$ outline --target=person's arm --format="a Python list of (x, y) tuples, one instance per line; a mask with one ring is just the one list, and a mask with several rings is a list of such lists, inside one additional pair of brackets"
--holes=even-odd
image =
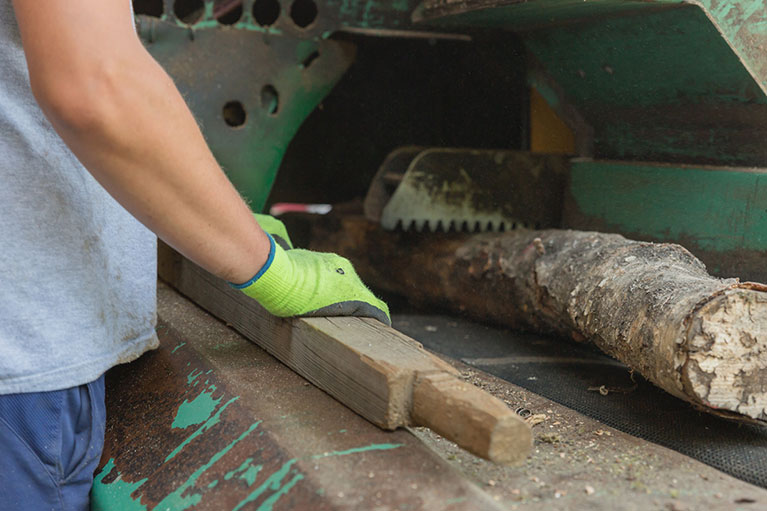
[(33, 94), (57, 132), (87, 169), (117, 201), (156, 234), (192, 261), (230, 282), (277, 316), (350, 315), (373, 317), (389, 324), (388, 307), (365, 287), (348, 261), (336, 255), (281, 248), (265, 233), (212, 156), (193, 117), (171, 79), (144, 49), (133, 29), (129, 0), (46, 0), (42, 7), (39, 0), (13, 0), (28, 65)]
[(152, 231), (191, 260), (229, 282), (245, 282), (258, 272), (268, 258), (270, 244), (248, 207), (228, 180), (209, 150), (193, 116), (170, 78), (143, 47), (134, 30), (129, 0), (13, 0), (28, 65), (33, 93), (47, 118), (80, 161), (111, 195)]

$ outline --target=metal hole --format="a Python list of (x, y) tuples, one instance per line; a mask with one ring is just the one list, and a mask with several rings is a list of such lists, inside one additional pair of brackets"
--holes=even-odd
[(279, 110), (279, 94), (275, 87), (271, 85), (265, 85), (262, 89), (260, 95), (262, 107), (271, 115), (276, 115)]
[(318, 9), (314, 0), (294, 0), (290, 8), (290, 17), (297, 26), (301, 28), (305, 28), (312, 24), (316, 19), (318, 15)]
[(304, 59), (301, 63), (301, 67), (305, 69), (312, 65), (313, 63), (320, 55), (319, 51), (314, 51)]
[(174, 14), (180, 21), (188, 25), (192, 25), (200, 20), (204, 14), (204, 4), (202, 0), (175, 0), (173, 7)]
[(234, 25), (241, 19), (243, 11), (242, 0), (216, 0), (214, 3), (213, 16), (221, 25)]
[(229, 101), (223, 106), (222, 115), (225, 123), (231, 127), (235, 128), (244, 125), (247, 115), (243, 105), (238, 101)]
[(276, 22), (280, 15), (281, 11), (281, 6), (278, 0), (256, 0), (253, 6), (253, 16), (257, 23), (262, 26), (271, 26)]

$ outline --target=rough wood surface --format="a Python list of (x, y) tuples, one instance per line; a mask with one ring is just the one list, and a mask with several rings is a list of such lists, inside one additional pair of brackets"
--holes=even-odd
[(372, 286), (407, 296), (411, 300), (444, 306), (486, 321), (570, 337), (578, 341), (591, 340), (602, 349), (665, 390), (708, 411), (735, 418), (767, 420), (767, 286), (710, 277), (702, 263), (679, 245), (636, 242), (611, 234), (556, 230), (511, 232), (468, 236), (387, 232), (358, 216), (315, 223), (311, 249), (335, 251), (353, 260), (361, 276)]
[(485, 393), (476, 387), (447, 373), (432, 373), (425, 375), (417, 380), (413, 395), (413, 418), (415, 423), (428, 427), (445, 438), (449, 438), (460, 445), (472, 445), (476, 451), (486, 453), (485, 457), (507, 465), (519, 460), (517, 455), (520, 424), (519, 416), (509, 413), (508, 407), (499, 400), (489, 400), (484, 397)]
[[(475, 387), (457, 380), (457, 371), (450, 365), (423, 349), (420, 343), (373, 319), (352, 317), (283, 319), (272, 316), (251, 299), (161, 244), (159, 262), (160, 277), (205, 309), (266, 350), (292, 369), (377, 426), (386, 429), (418, 425), (438, 427), (445, 418), (456, 420), (456, 426), (446, 426), (439, 432), (473, 454), (501, 463), (512, 463), (524, 459), (530, 451), (532, 439), (528, 425), (498, 399)], [(415, 383), (438, 376), (460, 384), (442, 388), (430, 394), (429, 406), (420, 411), (414, 403), (413, 395)], [(471, 417), (480, 416), (489, 424), (498, 423), (504, 427), (489, 428), (473, 420), (460, 418), (466, 414)], [(445, 411), (459, 401), (464, 404), (456, 411)], [(462, 402), (468, 395), (470, 403)]]

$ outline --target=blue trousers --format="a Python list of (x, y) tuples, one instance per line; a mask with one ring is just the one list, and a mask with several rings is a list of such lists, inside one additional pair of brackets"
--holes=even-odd
[(103, 447), (105, 423), (104, 375), (97, 380), (85, 385), (59, 391), (0, 395), (0, 510), (35, 511), (85, 511), (89, 509), (89, 496), (94, 471), (98, 464)]

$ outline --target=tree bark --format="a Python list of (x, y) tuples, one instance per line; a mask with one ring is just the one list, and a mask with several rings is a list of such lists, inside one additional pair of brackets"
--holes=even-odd
[(475, 318), (516, 328), (561, 335), (580, 341), (589, 341), (660, 387), (704, 410), (737, 419), (767, 421), (767, 285), (711, 277), (702, 263), (680, 245), (631, 241), (614, 234), (558, 230), (519, 230), (496, 234), (458, 235), (387, 232), (358, 216), (323, 220), (313, 226), (311, 249), (337, 252), (351, 259), (362, 277), (370, 286), (407, 296), (412, 301), (436, 305), (459, 311)]

